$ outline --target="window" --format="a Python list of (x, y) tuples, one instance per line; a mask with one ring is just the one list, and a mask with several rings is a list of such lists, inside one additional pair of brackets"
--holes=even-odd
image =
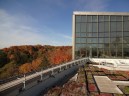
[(99, 32), (104, 32), (104, 22), (99, 22)]
[(104, 35), (105, 37), (109, 37), (109, 32), (105, 32)]
[(92, 48), (97, 48), (98, 47), (97, 44), (90, 44), (89, 46)]
[(93, 27), (93, 32), (97, 32), (97, 23), (93, 23), (92, 29)]
[(92, 22), (97, 22), (97, 16), (92, 16)]
[(92, 32), (92, 23), (87, 23), (87, 32)]
[(105, 47), (103, 48), (107, 48), (105, 49), (109, 48), (109, 43), (105, 43), (103, 46)]
[(87, 16), (87, 22), (92, 22), (92, 16)]
[(99, 22), (105, 21), (104, 20), (104, 16), (99, 16)]
[(116, 44), (116, 48), (118, 49), (122, 49), (122, 44), (120, 43), (118, 44)]
[(123, 19), (124, 22), (128, 22), (129, 20), (129, 16), (124, 16)]
[(87, 43), (92, 43), (92, 38), (87, 38)]
[(109, 21), (116, 21), (116, 16), (110, 16), (110, 18), (111, 20)]
[(76, 47), (75, 48), (77, 52), (80, 48), (80, 44), (76, 44)]
[(86, 23), (81, 23), (81, 32), (86, 32)]
[(86, 22), (86, 16), (84, 15), (85, 16), (81, 16), (81, 22)]
[(92, 38), (92, 43), (98, 43), (98, 38)]
[(77, 38), (75, 39), (76, 43), (80, 43), (80, 38)]
[(125, 48), (129, 48), (129, 44), (123, 44), (124, 49)]
[(92, 37), (92, 33), (87, 33), (87, 37)]
[(109, 21), (109, 16), (104, 16), (104, 21)]
[(80, 37), (80, 33), (76, 33), (76, 37)]
[(112, 22), (110, 23), (111, 25), (110, 24), (111, 31), (116, 31), (116, 22)]
[(94, 33), (92, 33), (92, 37), (98, 37), (98, 33), (96, 32)]
[(86, 33), (81, 33), (81, 37), (86, 37)]
[(129, 43), (129, 37), (124, 37), (123, 39), (123, 43)]
[(76, 32), (80, 32), (80, 23), (76, 23)]
[(124, 37), (129, 36), (129, 32), (124, 32), (123, 35)]
[(76, 34), (75, 43), (75, 56), (78, 57), (89, 56), (90, 54), (90, 50), (92, 53), (92, 57), (109, 57), (110, 59), (110, 56), (114, 58), (121, 58), (123, 55), (125, 58), (129, 58), (129, 16), (115, 15), (110, 15), (112, 16), (106, 15), (78, 15), (76, 16), (75, 17), (75, 36)]
[(122, 16), (116, 16), (116, 21), (122, 21)]
[(86, 43), (86, 38), (80, 38), (80, 43)]
[(116, 32), (111, 32), (110, 35), (110, 37), (116, 37)]
[(117, 31), (122, 31), (122, 22), (117, 22), (116, 26), (117, 25), (116, 27)]
[(98, 48), (104, 48), (104, 44), (98, 44)]
[(99, 38), (99, 43), (104, 43), (104, 38)]
[(81, 22), (81, 16), (76, 16), (75, 18), (76, 22)]
[(109, 43), (109, 38), (104, 38), (104, 43)]
[(117, 43), (118, 43), (118, 39), (116, 38), (110, 38), (110, 40), (112, 44)]
[(124, 31), (129, 31), (129, 22), (124, 22), (124, 26), (123, 27)]
[(109, 22), (104, 22), (104, 28), (105, 32), (109, 32)]
[(106, 33), (99, 33), (99, 37), (104, 37), (104, 34)]
[(122, 37), (122, 32), (116, 32), (116, 37)]

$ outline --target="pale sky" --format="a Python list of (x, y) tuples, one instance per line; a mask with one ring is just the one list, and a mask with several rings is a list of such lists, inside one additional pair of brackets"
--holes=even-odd
[(59, 46), (66, 45), (72, 45), (72, 17), (73, 11), (90, 11), (119, 12), (129, 12), (129, 0), (0, 0), (0, 48), (19, 45), (35, 45), (39, 44), (44, 45), (55, 45)]

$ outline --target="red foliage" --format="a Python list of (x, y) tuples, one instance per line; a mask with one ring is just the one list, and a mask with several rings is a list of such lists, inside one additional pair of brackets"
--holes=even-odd
[(59, 64), (70, 61), (72, 59), (71, 48), (67, 48), (67, 47), (63, 49), (61, 48), (59, 48), (55, 50), (51, 53), (51, 57), (50, 60), (51, 58), (51, 63), (54, 64)]
[(97, 89), (95, 85), (96, 84), (88, 84), (89, 90), (90, 91), (97, 91)]
[[(36, 70), (42, 67), (46, 67), (50, 65), (51, 64), (59, 64), (67, 62), (71, 60), (72, 58), (72, 50), (71, 46), (50, 46), (48, 45), (44, 46), (38, 45), (34, 46), (30, 45), (25, 45), (21, 46), (13, 46), (9, 48), (7, 48), (1, 49), (1, 53), (2, 51), (4, 55), (0, 55), (4, 58), (1, 62), (0, 60), (0, 64), (2, 64), (2, 67), (7, 64), (11, 62), (15, 62), (16, 66), (18, 67), (20, 72), (22, 73), (26, 73), (31, 71), (32, 70)], [(4, 74), (4, 71), (3, 72)]]
[(102, 93), (99, 95), (95, 95), (98, 96), (112, 96), (112, 94), (106, 93)]
[(19, 69), (20, 73), (24, 73), (24, 74), (28, 72), (31, 72), (31, 64), (30, 63), (26, 63), (24, 64), (19, 67)]

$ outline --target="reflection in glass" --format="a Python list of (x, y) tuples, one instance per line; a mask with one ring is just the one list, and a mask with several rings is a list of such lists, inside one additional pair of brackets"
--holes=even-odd
[(116, 21), (116, 16), (110, 16), (110, 20), (112, 21)]
[(80, 23), (76, 23), (76, 32), (80, 32), (80, 25), (81, 27)]
[(109, 22), (104, 22), (104, 30), (105, 32), (109, 32)]
[(86, 38), (80, 38), (80, 43), (86, 43)]
[[(75, 21), (75, 36), (76, 34), (75, 43), (75, 53), (76, 57), (88, 57), (90, 56), (90, 52), (92, 49), (92, 57), (96, 57), (109, 58), (109, 57), (116, 58), (122, 58), (122, 56), (125, 58), (129, 58), (129, 16), (123, 16), (114, 15), (110, 16), (106, 15), (102, 16), (92, 15), (94, 16), (87, 16), (84, 15), (80, 16), (76, 16)], [(123, 17), (123, 21), (122, 18), (122, 17)]]
[(87, 16), (87, 22), (92, 22), (92, 16)]
[(104, 16), (104, 21), (109, 21), (109, 16)]
[(97, 22), (97, 16), (92, 16), (92, 22)]
[(81, 16), (81, 22), (86, 22), (86, 16)]
[(92, 23), (87, 23), (87, 32), (92, 32)]
[(123, 36), (126, 37), (128, 36), (129, 38), (129, 32), (123, 32)]
[(81, 32), (86, 32), (86, 23), (81, 23)]
[(99, 32), (104, 32), (104, 22), (99, 22), (98, 27), (99, 25)]
[(81, 38), (82, 37), (86, 37), (86, 33), (80, 33)]
[(99, 16), (99, 22), (104, 21), (104, 16)]
[(76, 22), (81, 22), (81, 16), (79, 15), (80, 16), (76, 16), (75, 19)]
[(93, 32), (97, 32), (97, 23), (93, 23), (93, 27), (92, 25), (93, 29)]
[(123, 25), (123, 30), (125, 31), (129, 31), (129, 22), (124, 22)]
[(111, 32), (116, 31), (116, 22), (111, 22), (110, 25), (111, 23), (110, 27), (111, 29), (110, 28)]
[(76, 33), (76, 37), (80, 37), (80, 33)]
[(76, 43), (80, 43), (80, 38), (76, 38), (75, 41)]

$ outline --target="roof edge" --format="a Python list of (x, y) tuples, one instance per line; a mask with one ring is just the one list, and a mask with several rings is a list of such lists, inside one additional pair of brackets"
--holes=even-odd
[(75, 11), (74, 10), (73, 15), (129, 15), (129, 12), (87, 12), (79, 11)]

